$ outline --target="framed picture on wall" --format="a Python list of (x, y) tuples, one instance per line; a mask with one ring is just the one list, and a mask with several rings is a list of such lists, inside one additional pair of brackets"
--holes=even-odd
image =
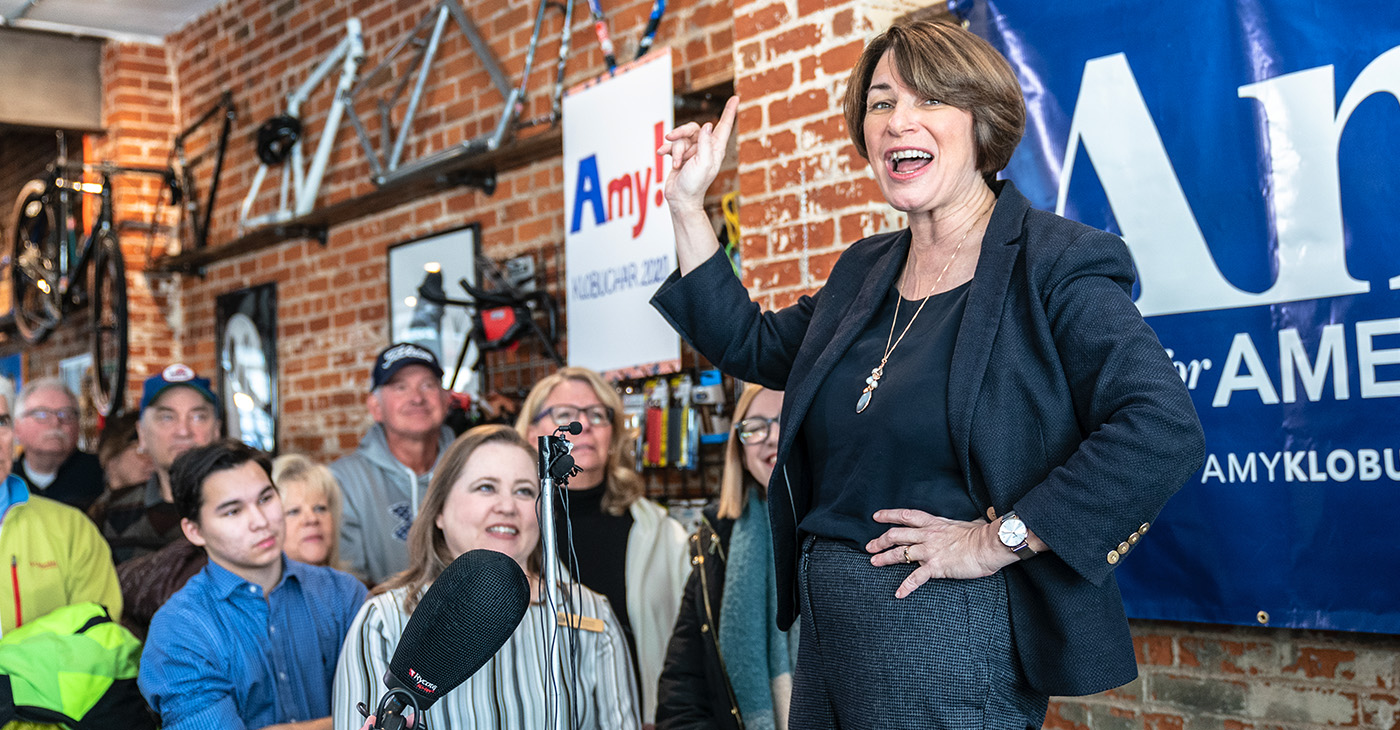
[[(478, 357), (477, 349), (470, 339), (472, 319), (467, 307), (447, 306), (428, 301), (420, 295), (420, 288), (434, 289), (450, 299), (461, 300), (470, 298), (459, 282), (464, 279), (476, 285), (476, 264), (480, 247), (480, 224), (470, 225), (397, 244), (388, 249), (390, 342), (413, 342), (434, 352), (444, 370), (443, 385), (449, 389), (478, 396), (481, 384), (472, 369)], [(455, 383), (451, 380), (456, 363), (466, 347), (461, 371)]]
[(223, 419), (230, 437), (270, 453), (276, 452), (277, 436), (276, 285), (268, 283), (219, 296), (216, 300), (216, 336), (218, 363), (218, 389)]

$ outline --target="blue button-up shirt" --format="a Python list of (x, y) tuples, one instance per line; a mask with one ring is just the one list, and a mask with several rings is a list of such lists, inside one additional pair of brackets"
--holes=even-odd
[(211, 562), (170, 599), (153, 617), (140, 668), (139, 687), (149, 703), (160, 715), (164, 727), (171, 730), (261, 728), (274, 724), (303, 721), (329, 716), (332, 683), (340, 648), (350, 625), (366, 597), (366, 589), (357, 579), (343, 572), (300, 563), (283, 557), (283, 579), (265, 596), (262, 588)]

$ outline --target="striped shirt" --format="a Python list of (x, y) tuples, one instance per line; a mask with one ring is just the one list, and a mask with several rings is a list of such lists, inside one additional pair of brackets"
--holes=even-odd
[(282, 581), (264, 596), (263, 590), (211, 561), (155, 614), (141, 661), (138, 684), (151, 707), (159, 713), (164, 728), (182, 730), (260, 728), (275, 724), (310, 720), (330, 715), (330, 683), (338, 652), (354, 615), (362, 605), (367, 591), (353, 576), (329, 568), (306, 565), (284, 557)]
[[(535, 603), (502, 649), (466, 682), (446, 694), (424, 714), (432, 730), (506, 729), (537, 730), (548, 728), (546, 692), (549, 641), (558, 620), (549, 621), (549, 608)], [(574, 591), (574, 613), (583, 615), (583, 628), (573, 632), (559, 627), (560, 661), (553, 676), (568, 717), (565, 726), (575, 730), (639, 729), (637, 690), (622, 629), (605, 598), (588, 590)], [(332, 708), (334, 730), (358, 730), (364, 721), (354, 707), (361, 701), (373, 709), (387, 689), (382, 681), (409, 617), (402, 610), (407, 587), (372, 597), (357, 615), (344, 642), (335, 674)], [(569, 660), (571, 654), (578, 657), (576, 668)]]

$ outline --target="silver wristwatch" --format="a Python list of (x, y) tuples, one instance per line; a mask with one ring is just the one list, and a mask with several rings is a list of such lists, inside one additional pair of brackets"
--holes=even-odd
[(1013, 552), (1021, 561), (1033, 557), (1038, 553), (1029, 545), (1027, 527), (1014, 511), (1008, 511), (1002, 518), (998, 531), (998, 537), (1001, 543)]

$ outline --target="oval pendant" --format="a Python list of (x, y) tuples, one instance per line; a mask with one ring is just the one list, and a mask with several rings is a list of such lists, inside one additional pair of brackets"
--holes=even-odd
[(866, 389), (861, 395), (858, 400), (856, 407), (856, 412), (861, 413), (866, 409), (870, 402), (872, 394), (872, 391)]

